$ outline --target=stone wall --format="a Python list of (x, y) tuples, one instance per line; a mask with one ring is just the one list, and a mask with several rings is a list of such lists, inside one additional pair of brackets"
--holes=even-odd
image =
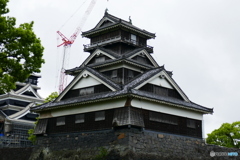
[[(192, 138), (188, 137), (174, 135), (148, 131), (140, 132), (132, 131), (134, 132), (129, 133), (129, 148), (133, 151), (135, 159), (140, 159), (144, 160), (151, 159), (188, 159), (205, 159), (203, 160), (211, 159), (230, 159), (228, 158), (236, 159), (240, 159), (240, 149), (230, 149), (228, 148), (205, 144), (205, 142), (201, 139)], [(218, 157), (216, 156), (213, 158), (209, 155), (211, 151), (216, 152), (238, 152), (239, 156), (237, 157), (232, 157), (226, 156)]]
[(32, 152), (33, 148), (0, 148), (0, 160), (25, 160), (29, 159), (30, 156)]
[[(83, 160), (96, 159), (133, 160), (176, 159), (240, 159), (240, 150), (238, 149), (232, 149), (210, 145), (206, 145), (202, 139), (199, 139), (173, 135), (158, 132), (146, 131), (141, 131), (140, 129), (130, 128), (124, 128), (116, 130), (111, 130), (88, 132), (65, 134), (60, 134), (50, 135), (43, 137), (38, 137), (38, 144), (33, 150), (30, 160), (52, 160), (79, 159)], [(239, 156), (216, 156), (212, 158), (210, 155), (210, 151), (219, 152), (237, 152)]]

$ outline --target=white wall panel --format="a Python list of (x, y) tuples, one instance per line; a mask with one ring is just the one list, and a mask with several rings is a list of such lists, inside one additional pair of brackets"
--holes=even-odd
[(164, 78), (165, 79), (158, 77), (156, 77), (156, 78), (148, 82), (148, 83), (153, 84), (159, 86), (165, 87), (166, 88), (173, 89), (173, 88), (169, 82)]
[(82, 77), (78, 82), (79, 83), (75, 83), (77, 84), (72, 88), (75, 89), (76, 89), (88, 87), (101, 84), (99, 81), (90, 76), (86, 77), (87, 78)]
[(116, 100), (111, 100), (103, 102), (94, 103), (90, 104), (86, 104), (74, 107), (68, 107), (61, 109), (55, 110), (57, 111), (52, 110), (51, 112), (51, 116), (54, 117), (62, 116), (66, 115), (70, 115), (74, 114), (90, 112), (103, 110), (116, 108), (121, 107), (123, 107), (125, 105), (126, 99), (120, 99)]

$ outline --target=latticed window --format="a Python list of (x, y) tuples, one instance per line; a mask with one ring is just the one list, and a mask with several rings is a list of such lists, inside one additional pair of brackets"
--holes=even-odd
[(75, 115), (75, 123), (84, 123), (85, 121), (84, 117), (85, 119), (85, 115), (83, 114), (78, 114), (80, 115)]
[(196, 128), (196, 121), (195, 120), (187, 119), (187, 127), (192, 128)]
[(164, 123), (172, 124), (177, 125), (178, 123), (178, 117), (177, 117), (170, 115), (160, 113), (154, 112), (150, 112), (149, 114), (149, 118), (152, 122), (153, 121)]
[(105, 57), (103, 56), (99, 57), (96, 57), (95, 60), (96, 63), (104, 62), (105, 61)]
[(137, 35), (131, 34), (131, 41), (135, 44), (137, 44), (137, 40), (136, 36)]
[(94, 92), (94, 87), (90, 87), (86, 88), (80, 89), (80, 94), (79, 92), (80, 96), (88, 95), (89, 94), (93, 94)]
[(56, 126), (66, 125), (65, 124), (65, 117), (58, 117), (57, 119)]
[(99, 112), (95, 112), (95, 121), (98, 121), (105, 120), (105, 111), (101, 111)]
[(129, 78), (133, 78), (134, 76), (134, 74), (132, 70), (128, 70), (128, 76)]
[(113, 70), (112, 73), (111, 78), (116, 78), (117, 76), (117, 70)]

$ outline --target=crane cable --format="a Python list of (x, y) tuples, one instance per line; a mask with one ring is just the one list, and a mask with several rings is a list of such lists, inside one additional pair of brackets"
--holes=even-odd
[[(59, 88), (58, 87), (58, 83), (60, 76), (59, 77), (60, 67), (60, 63), (62, 60), (60, 56), (59, 51), (59, 47), (57, 47), (57, 55), (56, 70), (56, 74), (55, 81), (56, 79), (55, 85), (55, 89)], [(63, 24), (59, 29), (60, 30), (69, 22), (82, 7), (86, 2), (88, 0), (85, 0), (75, 11)], [(59, 43), (59, 36), (57, 33), (57, 46)], [(64, 58), (64, 54), (63, 56), (62, 58)]]
[[(67, 83), (67, 77), (64, 76), (63, 69), (64, 71), (67, 63), (68, 65), (69, 58), (69, 54), (65, 53), (72, 47), (70, 47), (76, 39), (81, 30), (85, 23), (94, 6), (96, 2), (96, 0), (91, 0), (91, 1), (89, 5), (82, 18), (81, 19), (80, 23), (77, 28), (76, 30), (69, 39), (65, 37), (62, 33), (58, 31), (57, 33), (62, 37), (64, 38), (63, 40), (63, 42), (66, 38), (67, 42), (72, 42), (70, 43), (63, 43), (60, 45), (58, 45), (58, 47), (62, 45), (64, 45), (64, 52), (62, 58), (62, 64), (60, 76), (59, 88), (59, 92), (62, 92), (63, 88), (65, 88), (65, 83)], [(70, 17), (60, 28), (59, 30), (63, 28), (69, 21), (78, 11), (83, 5), (88, 0), (85, 0), (78, 8)], [(62, 34), (59, 34), (60, 33)], [(61, 60), (60, 61), (61, 63)]]
[(65, 22), (58, 30), (60, 30), (71, 20), (69, 19), (73, 19), (72, 18), (80, 9), (86, 2), (88, 0), (85, 0), (75, 11)]

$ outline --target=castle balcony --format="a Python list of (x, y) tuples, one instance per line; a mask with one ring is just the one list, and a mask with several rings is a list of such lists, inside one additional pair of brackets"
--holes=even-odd
[(135, 40), (120, 36), (116, 36), (109, 38), (89, 44), (85, 45), (82, 46), (84, 46), (84, 50), (85, 52), (93, 50), (99, 47), (102, 47), (107, 45), (111, 45), (111, 44), (120, 42), (137, 47), (144, 47), (149, 53), (153, 53), (153, 47), (148, 45), (142, 44)]

